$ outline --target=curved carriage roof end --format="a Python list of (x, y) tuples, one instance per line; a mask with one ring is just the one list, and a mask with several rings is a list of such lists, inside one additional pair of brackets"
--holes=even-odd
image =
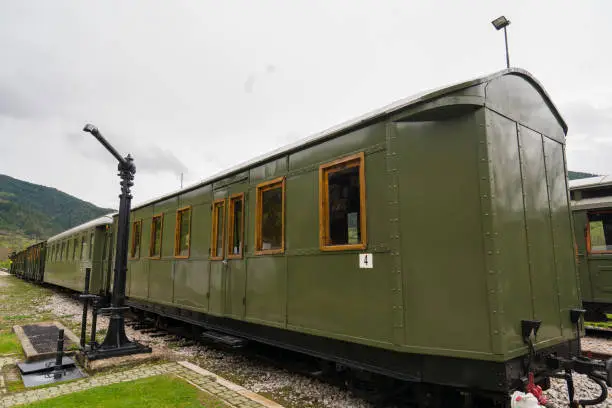
[(115, 213), (111, 213), (98, 218), (94, 219), (65, 231), (49, 238), (47, 241), (49, 243), (65, 238), (77, 233), (90, 229), (90, 228), (105, 225), (112, 224), (113, 220), (112, 218)]
[(173, 197), (211, 183), (295, 151), (340, 136), (348, 131), (362, 127), (400, 111), (410, 106), (427, 102), (457, 91), (484, 83), (506, 75), (516, 75), (522, 77), (536, 87), (548, 102), (550, 108), (559, 121), (564, 131), (567, 132), (567, 126), (561, 115), (544, 88), (534, 76), (524, 69), (516, 68), (508, 68), (492, 74), (461, 82), (428, 90), (397, 101), (353, 119), (327, 129), (323, 131), (304, 138), (255, 158), (222, 171), (186, 187), (143, 202), (131, 208), (135, 210), (165, 199)]

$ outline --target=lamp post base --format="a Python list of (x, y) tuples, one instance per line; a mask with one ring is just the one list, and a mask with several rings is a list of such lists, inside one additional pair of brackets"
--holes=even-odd
[(125, 333), (124, 324), (123, 307), (115, 308), (112, 307), (108, 309), (112, 312), (110, 319), (109, 328), (104, 341), (100, 346), (86, 351), (85, 354), (89, 360), (94, 360), (143, 353), (151, 353), (152, 349), (137, 342), (128, 340)]
[(97, 360), (115, 357), (124, 356), (135, 354), (146, 353), (151, 353), (152, 349), (149, 347), (133, 341), (124, 344), (119, 347), (106, 347), (102, 346), (93, 350), (89, 350), (84, 353), (88, 360), (92, 361)]

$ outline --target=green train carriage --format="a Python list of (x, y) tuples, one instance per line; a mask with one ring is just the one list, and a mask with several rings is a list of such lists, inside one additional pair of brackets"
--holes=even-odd
[(576, 249), (580, 278), (580, 282), (583, 306), (587, 311), (586, 320), (593, 322), (609, 321), (606, 314), (612, 313), (612, 179), (609, 175), (570, 181), (571, 204), (575, 231)]
[(47, 242), (48, 252), (46, 259), (46, 271), (43, 282), (80, 292), (84, 290), (86, 269), (91, 267), (91, 275), (89, 287), (90, 293), (104, 295), (109, 293), (109, 277), (111, 273), (111, 265), (113, 241), (112, 216), (107, 215), (82, 224), (49, 238)]
[(214, 176), (198, 184), (134, 207), (131, 213), (131, 231), (126, 294), (131, 307), (199, 325), (203, 328), (296, 350), (352, 367), (415, 382), (505, 394), (524, 385), (527, 373), (524, 362), (532, 342), (536, 353), (532, 359), (537, 380), (545, 382), (550, 372), (545, 359), (579, 355), (577, 318), (580, 305), (566, 176), (565, 141), (567, 126), (543, 88), (526, 70), (510, 69), (401, 101)]

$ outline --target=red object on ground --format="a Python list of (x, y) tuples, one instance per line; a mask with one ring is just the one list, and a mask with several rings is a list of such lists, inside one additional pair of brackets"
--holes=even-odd
[(533, 372), (529, 372), (529, 381), (526, 387), (526, 391), (532, 394), (537, 399), (539, 404), (541, 405), (545, 405), (547, 401), (546, 397), (543, 394), (542, 388), (534, 383), (534, 376)]

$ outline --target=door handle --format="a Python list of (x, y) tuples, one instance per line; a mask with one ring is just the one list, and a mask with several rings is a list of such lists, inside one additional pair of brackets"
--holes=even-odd
[(225, 259), (221, 262), (225, 265), (229, 264), (227, 263), (229, 262)]

